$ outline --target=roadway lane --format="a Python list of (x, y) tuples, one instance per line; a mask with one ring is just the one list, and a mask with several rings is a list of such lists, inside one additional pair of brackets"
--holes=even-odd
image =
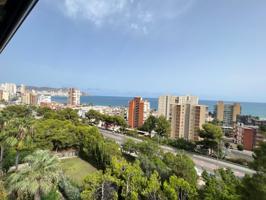
[[(190, 153), (186, 152), (192, 159), (194, 162), (198, 173), (200, 173), (204, 170), (205, 170), (211, 173), (216, 169), (221, 168), (228, 168), (230, 169), (234, 172), (236, 176), (241, 177), (242, 177), (246, 174), (252, 174), (256, 172), (252, 170), (243, 166), (219, 160), (205, 156)], [(128, 136), (116, 133), (113, 133), (110, 131), (99, 129), (102, 134), (105, 138), (113, 139), (114, 140), (121, 145), (122, 144), (127, 140), (130, 139), (134, 140), (136, 142), (142, 142), (142, 140)], [(174, 148), (168, 146), (160, 145), (160, 146), (165, 152), (178, 153), (176, 152), (179, 151)]]

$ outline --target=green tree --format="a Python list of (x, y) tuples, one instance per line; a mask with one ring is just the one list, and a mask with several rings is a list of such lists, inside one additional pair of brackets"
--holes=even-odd
[(243, 180), (243, 184), (241, 188), (240, 186), (240, 191), (242, 199), (245, 200), (253, 199), (254, 200), (264, 200), (266, 196), (266, 142), (262, 142), (259, 147), (254, 150), (254, 154), (253, 155), (254, 161), (249, 165), (252, 169), (256, 170), (256, 174), (255, 174), (251, 176), (250, 175), (246, 175)]
[(150, 115), (145, 121), (143, 125), (140, 129), (144, 131), (146, 131), (150, 133), (156, 129), (157, 122), (157, 118), (154, 116)]
[(0, 199), (2, 200), (6, 200), (7, 198), (7, 193), (5, 189), (4, 184), (1, 180), (0, 183)]
[(32, 148), (33, 147), (32, 138), (33, 134), (32, 123), (33, 122), (31, 118), (16, 118), (12, 120), (9, 127), (8, 128), (8, 137), (6, 140), (6, 142), (16, 150), (16, 157), (15, 162), (16, 170), (18, 170), (19, 159), (20, 155), (21, 152)]
[(76, 110), (74, 110), (70, 108), (64, 108), (66, 109), (62, 109), (58, 111), (57, 112), (58, 116), (60, 120), (68, 120), (73, 122), (74, 123), (78, 123), (79, 119), (79, 117)]
[(59, 119), (59, 117), (58, 112), (49, 108), (45, 107), (39, 107), (36, 109), (37, 115), (38, 117), (42, 117), (44, 119)]
[(42, 196), (41, 200), (61, 200), (62, 199), (62, 195), (60, 195), (59, 191), (55, 189), (51, 190), (48, 194)]
[(123, 117), (119, 116), (113, 116), (114, 124), (114, 125), (122, 127), (122, 129), (127, 127), (127, 123)]
[(121, 154), (120, 146), (113, 141), (111, 140), (105, 140), (96, 127), (92, 127), (84, 133), (79, 133), (80, 142), (81, 140), (80, 147), (80, 156), (84, 159), (89, 161), (96, 165), (99, 168), (105, 170), (110, 164), (113, 156), (120, 157), (121, 157), (122, 153)]
[(70, 121), (66, 120), (52, 119), (46, 119), (42, 120), (38, 120), (34, 125), (34, 143), (38, 148), (54, 150), (56, 151), (70, 148), (77, 147), (80, 141), (78, 141), (78, 131), (80, 131), (79, 127), (81, 127), (79, 125), (75, 125)]
[(239, 144), (238, 143), (237, 148), (239, 151), (243, 151), (244, 149), (243, 145)]
[(163, 187), (164, 193), (168, 200), (190, 200), (197, 199), (197, 192), (195, 187), (190, 185), (188, 182), (181, 178), (179, 178), (176, 176), (171, 176), (168, 183), (168, 181), (166, 181), (164, 182)]
[(42, 195), (48, 194), (57, 184), (60, 178), (61, 174), (60, 165), (59, 161), (56, 156), (51, 155), (48, 151), (40, 150), (36, 150), (33, 154), (26, 157), (24, 161), (28, 164), (21, 169), (10, 175), (7, 180), (10, 192), (27, 193), (34, 195), (34, 200), (40, 200)]
[(159, 174), (155, 171), (151, 175), (148, 180), (145, 188), (142, 194), (145, 198), (145, 199), (150, 200), (159, 200), (161, 199), (160, 194), (161, 196), (161, 191), (160, 187), (161, 187)]
[(158, 133), (157, 134), (163, 137), (169, 137), (171, 130), (171, 125), (169, 121), (163, 116), (160, 116), (157, 120), (156, 129), (154, 130)]
[(9, 117), (5, 115), (1, 112), (0, 113), (0, 149), (1, 147), (0, 152), (0, 171), (2, 171), (3, 167), (3, 161), (5, 149), (6, 145), (7, 146), (6, 142), (8, 137), (7, 128)]
[(143, 142), (137, 143), (137, 152), (140, 154), (146, 155), (151, 157), (156, 156), (161, 156), (163, 152), (162, 151), (160, 147), (156, 143), (149, 141), (145, 141)]
[(264, 173), (257, 173), (252, 176), (248, 175), (246, 175), (243, 179), (242, 184), (240, 188), (241, 199), (244, 200), (251, 200), (249, 199), (256, 200), (265, 200), (266, 198), (266, 174)]
[(92, 109), (88, 111), (85, 115), (88, 120), (89, 124), (92, 125), (98, 125), (100, 121), (101, 120), (103, 119), (103, 115), (99, 112), (95, 110)]
[(188, 141), (183, 138), (178, 138), (180, 139), (177, 139), (172, 142), (171, 141), (172, 146), (176, 147), (177, 149), (181, 149), (189, 151), (194, 151), (195, 147), (196, 147), (195, 143), (194, 143), (190, 141)]
[(201, 199), (208, 200), (216, 199), (219, 200), (239, 200), (240, 196), (237, 191), (241, 183), (239, 179), (235, 176), (231, 170), (227, 169), (228, 170), (220, 169), (216, 171), (214, 175), (209, 175), (205, 170), (202, 175), (205, 185), (201, 191)]
[(33, 115), (32, 108), (28, 106), (22, 105), (10, 105), (12, 106), (8, 106), (3, 109), (3, 113), (11, 118), (31, 118)]
[[(62, 180), (61, 178), (58, 185), (60, 191), (66, 199), (71, 200), (79, 200), (80, 198), (80, 191), (79, 186), (77, 186), (74, 184), (72, 182), (68, 177), (64, 176), (63, 178), (62, 176)], [(52, 198), (51, 200), (53, 200)]]
[(192, 160), (186, 154), (182, 153), (178, 153), (175, 155), (171, 153), (166, 153), (163, 158), (164, 163), (171, 169), (172, 173), (178, 177), (182, 178), (192, 185), (195, 186), (197, 182), (197, 173), (195, 169), (195, 166)]
[(147, 177), (150, 177), (154, 171), (156, 171), (158, 172), (160, 177), (162, 181), (167, 180), (172, 172), (171, 170), (167, 165), (161, 158), (161, 157), (156, 156), (152, 157), (145, 155), (140, 155), (138, 158), (139, 162), (140, 160), (140, 165), (142, 169)]
[(107, 168), (111, 163), (112, 162), (112, 158), (115, 157), (120, 158), (122, 156), (121, 152), (120, 147), (117, 143), (112, 140), (104, 140), (104, 142), (100, 146), (99, 153), (101, 160), (101, 164), (103, 167), (103, 169)]
[(141, 193), (143, 189), (146, 185), (147, 180), (144, 174), (139, 165), (139, 162), (135, 162), (132, 164), (123, 159), (119, 159), (119, 161), (117, 158), (113, 157), (111, 166), (112, 174), (116, 177), (121, 180), (122, 191), (121, 194), (124, 199), (129, 200), (138, 200)]
[(203, 129), (201, 130), (199, 130), (199, 136), (204, 140), (199, 141), (198, 144), (202, 145), (204, 149), (210, 149), (210, 153), (213, 154), (214, 150), (217, 151), (221, 141), (223, 134), (221, 129), (219, 126), (212, 124), (208, 123), (203, 125)]
[(261, 142), (263, 143), (260, 143), (259, 147), (254, 150), (253, 158), (254, 158), (253, 162), (251, 164), (250, 162), (250, 167), (260, 173), (266, 173), (266, 142)]
[(118, 199), (118, 188), (120, 184), (120, 181), (115, 177), (111, 176), (110, 171), (105, 172), (104, 174), (102, 171), (98, 171), (88, 175), (84, 180), (84, 186), (83, 184), (84, 189), (81, 194), (81, 196), (82, 200), (114, 200)]
[(138, 145), (134, 140), (130, 139), (128, 139), (122, 146), (122, 150), (127, 153), (133, 153), (137, 154), (138, 150)]

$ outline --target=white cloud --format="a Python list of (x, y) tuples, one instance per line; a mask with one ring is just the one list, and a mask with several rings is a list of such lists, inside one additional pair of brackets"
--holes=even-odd
[(95, 25), (100, 26), (106, 25), (110, 25), (118, 27), (122, 27), (142, 33), (147, 34), (150, 27), (158, 22), (165, 20), (173, 19), (177, 17), (181, 14), (185, 14), (195, 0), (63, 0), (64, 7), (63, 12), (69, 17), (73, 19), (80, 20), (86, 20)]

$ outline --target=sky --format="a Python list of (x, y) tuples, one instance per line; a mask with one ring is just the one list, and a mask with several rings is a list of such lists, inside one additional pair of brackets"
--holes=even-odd
[(76, 87), (93, 95), (135, 96), (154, 97), (165, 94), (182, 95), (196, 95), (203, 99), (239, 101), (266, 102), (266, 0), (260, 0), (153, 0), (40, 0), (36, 6), (24, 22), (3, 52), (0, 56), (0, 82), (11, 82), (28, 85), (56, 87)]

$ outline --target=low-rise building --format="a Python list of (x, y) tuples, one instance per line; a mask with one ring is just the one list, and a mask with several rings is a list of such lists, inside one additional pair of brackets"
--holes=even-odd
[(257, 126), (266, 126), (266, 121), (265, 119), (261, 119), (258, 117), (253, 116), (249, 115), (240, 115), (239, 117), (238, 115), (237, 121), (238, 123), (242, 123), (246, 125)]
[(259, 127), (257, 126), (244, 125), (243, 123), (238, 123), (236, 127), (235, 139), (235, 143), (243, 145), (244, 150), (254, 151), (253, 150), (261, 143), (259, 142), (265, 141), (265, 137), (260, 131)]
[(52, 102), (51, 100), (51, 96), (49, 95), (39, 95), (38, 100), (38, 105), (39, 105), (43, 103), (47, 103), (48, 104)]

